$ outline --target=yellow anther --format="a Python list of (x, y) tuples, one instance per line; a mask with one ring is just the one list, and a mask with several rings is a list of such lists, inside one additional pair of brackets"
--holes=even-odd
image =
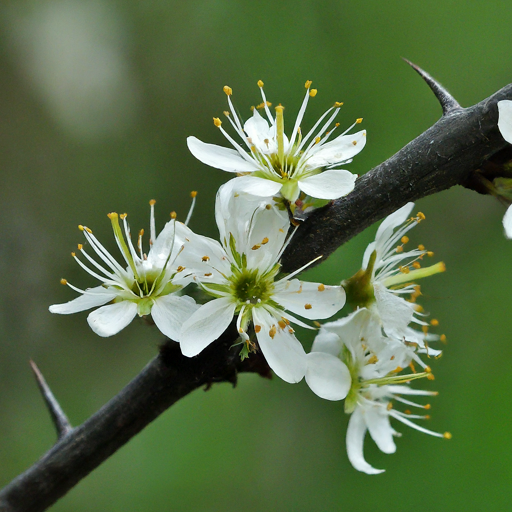
[(85, 228), (83, 227), (85, 226), (79, 225), (78, 224), (78, 229), (82, 231), (84, 231)]
[(312, 83), (312, 81), (311, 80), (307, 80), (305, 83), (305, 88), (308, 89), (309, 89)]
[(431, 323), (432, 326), (437, 326), (439, 325), (439, 321), (436, 319), (432, 319), (430, 323)]
[(444, 438), (449, 440), (452, 439), (452, 434), (449, 432), (445, 432), (443, 435)]
[(403, 251), (403, 247), (401, 246), (397, 246), (396, 251), (398, 253), (402, 253)]
[(75, 252), (71, 252), (72, 257), (75, 258), (76, 257), (76, 253)]
[(432, 257), (434, 256), (434, 252), (432, 251), (428, 251), (427, 254), (427, 256)]
[(207, 262), (211, 259), (206, 255), (202, 257), (202, 262)]
[(122, 213), (124, 214), (120, 214), (119, 217), (122, 219), (120, 220), (124, 220), (127, 216), (127, 213)]
[(378, 362), (378, 359), (376, 355), (373, 355), (367, 362), (367, 364), (374, 364)]
[(316, 327), (320, 328), (321, 326), (320, 322), (316, 321), (313, 322)]
[(178, 266), (177, 269), (177, 271), (178, 273), (183, 271), (183, 270), (186, 268), (182, 266)]
[(239, 328), (238, 331), (241, 335), (244, 331), (242, 328)]
[(256, 244), (255, 244), (252, 248), (252, 250), (256, 250), (262, 247), (260, 246), (262, 245)]
[(259, 88), (262, 88), (264, 86), (264, 82), (262, 80), (258, 80), (257, 84)]
[[(335, 108), (341, 108), (339, 107), (343, 106), (343, 102), (335, 102), (334, 105)], [(337, 126), (339, 126), (339, 123), (337, 123)]]
[(428, 327), (427, 325), (423, 325), (422, 328), (423, 333), (426, 334), (428, 333)]
[(230, 115), (230, 112), (228, 111), (223, 111), (223, 114), (227, 117), (231, 116)]
[(416, 269), (420, 269), (421, 268), (421, 264), (417, 261), (413, 262), (412, 266)]
[(259, 333), (261, 330), (261, 326), (259, 325), (255, 325), (255, 327), (254, 328), (256, 333)]
[(421, 305), (417, 304), (415, 307), (415, 310), (420, 313), (424, 311), (424, 309)]
[(312, 309), (312, 305), (308, 303), (307, 304), (306, 303), (304, 307), (307, 311), (308, 310)]
[(443, 356), (443, 352), (440, 352), (439, 354), (435, 356), (435, 358), (436, 360), (441, 358)]
[(67, 285), (67, 280), (63, 278), (60, 280), (60, 284), (65, 285)]
[(177, 213), (175, 211), (171, 211), (173, 212), (170, 212), (170, 216), (172, 219), (176, 219), (177, 217)]
[(269, 241), (268, 237), (265, 237), (261, 242), (262, 245), (264, 245), (268, 243)]
[(285, 329), (286, 325), (286, 324), (283, 320), (279, 320), (281, 321), (278, 321), (278, 324), (281, 329)]
[(445, 334), (442, 334), (440, 337), (440, 341), (444, 343), (448, 342), (447, 341), (447, 338)]
[(352, 141), (352, 143), (355, 147), (357, 145), (357, 141), (353, 140), (355, 141)]
[(311, 89), (309, 92), (310, 97), (314, 97), (316, 96), (318, 91), (316, 90), (318, 89)]
[(402, 367), (398, 366), (396, 369), (392, 370), (391, 374), (392, 373), (400, 373), (403, 369)]
[(290, 325), (290, 321), (286, 318), (285, 317), (281, 317), (281, 319), (287, 324), (285, 325)]
[(218, 118), (213, 118), (214, 125), (217, 127), (221, 127), (222, 123), (222, 121)]
[(433, 374), (431, 373), (430, 372), (427, 376), (427, 379), (432, 381), (436, 379), (435, 378)]
[(276, 327), (275, 326), (274, 324), (269, 331), (269, 336), (273, 339), (277, 331)]
[(325, 285), (323, 284), (319, 284), (318, 289), (319, 292), (321, 292), (325, 290)]
[(405, 244), (409, 242), (409, 238), (407, 236), (403, 236), (401, 239), (401, 241), (404, 245)]
[(78, 244), (77, 247), (80, 251), (81, 250), (83, 249), (83, 245), (82, 244)]
[(156, 204), (156, 200), (152, 199), (149, 201), (150, 206), (151, 205), (152, 206)]
[(425, 250), (425, 246), (421, 244), (419, 246), (418, 244), (418, 248), (420, 251), (424, 251)]
[(85, 231), (86, 231), (90, 234), (92, 234), (92, 230), (90, 228), (86, 227), (84, 227)]
[(321, 141), (321, 137), (317, 136), (315, 139), (315, 144), (317, 144)]
[(191, 191), (190, 194), (191, 198), (195, 198), (197, 195), (197, 191)]
[(212, 273), (205, 273), (204, 275), (205, 277), (209, 277), (212, 276)]
[(426, 415), (425, 414), (424, 419), (429, 420), (431, 419), (431, 416), (430, 415)]
[(404, 410), (404, 412), (407, 416), (408, 415), (412, 414), (410, 410), (409, 409), (405, 409), (407, 410)]
[(415, 292), (418, 296), (421, 295), (421, 285), (416, 285), (414, 288)]
[(233, 95), (232, 94), (232, 89), (228, 86), (227, 85), (223, 87), (223, 90), (227, 96)]
[(392, 402), (388, 402), (387, 406), (386, 407), (386, 408), (389, 412), (393, 407), (393, 406)]
[(290, 327), (288, 330), (289, 333), (292, 334), (295, 332), (293, 328)]
[(410, 366), (412, 372), (415, 373), (417, 373), (416, 370), (414, 363), (411, 361), (409, 365), (409, 368)]
[(426, 217), (425, 216), (422, 212), (418, 212), (417, 214), (417, 218), (422, 221), (423, 219), (424, 221)]
[(363, 119), (364, 118), (358, 118), (357, 120), (356, 118), (356, 123), (358, 124), (362, 123)]
[(394, 360), (395, 359), (395, 355), (392, 355), (390, 358), (390, 360)]
[(431, 409), (431, 404), (427, 404), (423, 407), (427, 410)]
[[(340, 123), (336, 123), (335, 126), (335, 127), (339, 127), (340, 125)], [(343, 104), (342, 102), (341, 106)]]
[(405, 266), (400, 266), (399, 269), (401, 273), (408, 274), (410, 273), (410, 271), (409, 267)]
[(425, 372), (427, 373), (431, 373), (432, 371), (430, 367), (431, 366), (426, 366), (424, 369)]

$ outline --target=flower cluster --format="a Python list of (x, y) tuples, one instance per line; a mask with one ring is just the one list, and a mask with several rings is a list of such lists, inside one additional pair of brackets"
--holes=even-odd
[[(347, 453), (354, 468), (367, 473), (378, 473), (363, 458), (363, 442), (367, 429), (381, 450), (388, 454), (395, 450), (391, 418), (433, 436), (450, 437), (427, 429), (410, 420), (428, 417), (394, 410), (393, 402), (428, 409), (403, 397), (409, 395), (428, 396), (437, 393), (410, 388), (409, 382), (423, 377), (433, 380), (432, 371), (421, 357), (438, 357), (442, 353), (429, 344), (446, 338), (429, 332), (429, 327), (438, 325), (437, 320), (426, 321), (426, 315), (416, 301), (422, 291), (414, 281), (446, 270), (442, 262), (424, 267), (424, 260), (434, 254), (421, 245), (411, 250), (404, 249), (409, 240), (406, 233), (425, 218), (421, 212), (411, 217), (413, 206), (411, 202), (384, 220), (364, 255), (361, 271), (337, 285), (303, 281), (296, 276), (314, 261), (286, 276), (281, 270), (281, 257), (300, 225), (296, 220), (302, 213), (352, 192), (357, 176), (339, 166), (349, 163), (365, 146), (366, 132), (348, 133), (361, 119), (340, 135), (332, 137), (339, 124), (333, 124), (342, 104), (337, 102), (303, 135), (301, 125), (309, 99), (318, 93), (306, 82), (306, 94), (289, 137), (284, 132), (284, 106), (275, 106), (275, 117), (259, 80), (262, 103), (252, 110), (252, 115), (244, 124), (232, 105), (232, 89), (225, 86), (229, 109), (225, 114), (242, 145), (229, 135), (218, 118), (213, 121), (235, 149), (230, 149), (188, 138), (188, 149), (203, 163), (238, 175), (218, 189), (215, 210), (219, 241), (196, 233), (188, 227), (192, 208), (185, 223), (179, 222), (174, 213), (157, 237), (153, 199), (151, 205), (149, 251), (144, 251), (142, 229), (134, 245), (126, 215), (108, 214), (122, 259), (120, 263), (94, 235), (89, 227), (79, 226), (86, 240), (72, 256), (85, 271), (101, 282), (99, 286), (82, 290), (64, 280), (60, 281), (81, 294), (69, 302), (49, 307), (52, 313), (68, 314), (95, 308), (86, 320), (99, 336), (112, 336), (127, 326), (137, 315), (151, 320), (162, 333), (179, 344), (184, 357), (197, 356), (235, 322), (239, 338), (233, 342), (232, 352), (243, 359), (260, 351), (275, 374), (290, 384), (305, 380), (313, 392), (323, 399), (345, 402), (345, 411), (351, 415), (347, 436)], [(319, 331), (308, 354), (296, 335), (294, 325)], [(347, 316), (321, 325), (318, 321), (332, 318), (347, 303), (355, 310)], [(193, 289), (198, 303), (188, 293)], [(410, 373), (402, 374), (403, 368), (410, 368)]]

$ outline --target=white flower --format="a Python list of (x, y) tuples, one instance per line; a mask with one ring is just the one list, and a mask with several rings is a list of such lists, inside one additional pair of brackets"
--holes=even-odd
[(321, 397), (332, 400), (343, 399), (348, 389), (346, 368), (338, 359), (326, 354), (306, 354), (289, 323), (293, 323), (310, 328), (292, 315), (297, 314), (311, 320), (328, 318), (341, 309), (345, 301), (345, 293), (341, 287), (299, 281), (293, 278), (300, 270), (276, 281), (280, 268), (279, 259), (284, 249), (289, 225), (287, 213), (278, 209), (270, 198), (266, 200), (235, 191), (231, 181), (218, 190), (216, 205), (216, 218), (222, 243), (190, 232), (186, 234), (185, 248), (179, 262), (195, 274), (195, 279), (207, 293), (216, 298), (204, 305), (184, 322), (179, 340), (182, 353), (189, 357), (195, 356), (224, 332), (236, 314), (238, 331), (244, 343), (241, 354), (246, 355), (254, 349), (247, 331), (253, 323), (259, 347), (273, 371), (286, 382), (295, 383), (305, 377), (312, 390)]
[(419, 431), (438, 437), (451, 438), (449, 433), (439, 434), (413, 423), (410, 419), (428, 419), (428, 416), (411, 414), (398, 411), (393, 408), (392, 400), (418, 408), (429, 409), (430, 405), (420, 405), (402, 397), (402, 395), (415, 395), (434, 396), (438, 393), (412, 389), (406, 385), (398, 385), (422, 377), (432, 378), (431, 370), (427, 366), (425, 372), (406, 375), (397, 375), (412, 360), (402, 351), (398, 358), (395, 349), (400, 347), (382, 336), (380, 327), (372, 313), (368, 309), (363, 308), (340, 320), (323, 325), (313, 345), (312, 353), (319, 351), (339, 357), (348, 368), (351, 376), (351, 386), (345, 401), (345, 411), (351, 415), (346, 436), (347, 455), (354, 468), (368, 474), (376, 474), (384, 471), (374, 468), (365, 461), (363, 453), (364, 438), (368, 430), (380, 450), (386, 453), (394, 453), (397, 448), (392, 437), (400, 435), (391, 426), (389, 419), (393, 418)]
[[(351, 128), (363, 120), (359, 119), (350, 128), (336, 138), (329, 141), (338, 124), (329, 129), (338, 113), (342, 104), (337, 102), (321, 116), (310, 131), (303, 138), (300, 126), (305, 112), (309, 97), (315, 96), (317, 91), (310, 88), (311, 82), (306, 82), (306, 94), (293, 128), (290, 139), (284, 134), (284, 107), (280, 105), (276, 107), (276, 118), (271, 113), (263, 89), (263, 82), (258, 81), (264, 103), (253, 109), (253, 116), (243, 124), (233, 107), (231, 100), (232, 90), (229, 86), (224, 87), (230, 111), (224, 113), (244, 144), (239, 144), (222, 128), (220, 119), (214, 117), (214, 122), (235, 149), (230, 149), (215, 145), (205, 143), (192, 136), (187, 139), (188, 146), (193, 155), (207, 165), (229, 172), (239, 173), (237, 189), (262, 197), (275, 196), (280, 192), (285, 199), (293, 203), (299, 198), (301, 192), (312, 198), (327, 200), (336, 199), (353, 191), (356, 175), (336, 167), (348, 162), (364, 148), (367, 133), (363, 131), (354, 134), (346, 135)], [(264, 108), (268, 121), (259, 114), (258, 108)]]
[[(420, 263), (425, 255), (432, 256), (432, 252), (428, 251), (421, 245), (411, 251), (404, 251), (404, 246), (409, 240), (406, 233), (426, 217), (420, 212), (414, 217), (409, 217), (415, 203), (408, 203), (385, 219), (379, 227), (374, 242), (369, 244), (363, 257), (362, 269), (354, 276), (343, 283), (348, 295), (354, 306), (366, 306), (374, 313), (381, 323), (384, 330), (388, 336), (423, 345), (425, 337), (408, 327), (411, 322), (427, 327), (428, 323), (420, 319), (422, 308), (415, 303), (415, 299), (421, 294), (420, 287), (414, 284), (414, 280), (445, 271), (446, 267), (443, 262), (427, 267), (422, 268)], [(403, 297), (410, 294), (412, 300), (408, 301)]]
[[(86, 240), (101, 262), (100, 264), (86, 252), (83, 245), (79, 243), (78, 248), (90, 266), (88, 266), (73, 253), (73, 257), (82, 268), (99, 280), (102, 284), (94, 288), (82, 290), (68, 283), (65, 279), (60, 281), (83, 295), (67, 303), (49, 306), (50, 313), (69, 314), (103, 306), (88, 315), (87, 321), (94, 332), (103, 337), (114, 335), (128, 325), (136, 315), (143, 316), (151, 314), (153, 320), (162, 333), (172, 339), (177, 340), (182, 324), (198, 307), (192, 298), (176, 294), (192, 279), (180, 273), (181, 268), (175, 268), (175, 260), (182, 247), (175, 242), (175, 231), (181, 224), (176, 224), (174, 218), (166, 224), (160, 234), (156, 238), (154, 211), (155, 201), (151, 200), (150, 236), (150, 250), (147, 255), (143, 253), (142, 242), (143, 229), (138, 236), (138, 254), (132, 243), (125, 214), (109, 213), (109, 217), (113, 228), (115, 239), (127, 266), (123, 268), (99, 241), (88, 227), (78, 226), (85, 236)], [(126, 241), (119, 223), (119, 217), (123, 222)]]
[[(497, 103), (499, 116), (498, 119), (498, 127), (503, 137), (507, 142), (512, 144), (512, 101), (508, 100), (502, 100)], [(505, 236), (509, 239), (512, 239), (512, 207), (509, 206), (503, 218), (503, 224), (505, 232)]]

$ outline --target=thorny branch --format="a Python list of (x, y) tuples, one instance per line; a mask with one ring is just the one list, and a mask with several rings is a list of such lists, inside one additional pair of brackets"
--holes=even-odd
[[(407, 203), (459, 184), (483, 193), (482, 182), (498, 176), (507, 146), (497, 127), (497, 101), (512, 98), (512, 83), (473, 107), (462, 108), (444, 88), (418, 67), (409, 63), (429, 85), (443, 108), (443, 115), (439, 121), (393, 156), (357, 180), (353, 193), (313, 213), (298, 230), (283, 257), (283, 270), (289, 273), (321, 255), (325, 258), (341, 245), (369, 226)], [(270, 370), (261, 354), (252, 354), (248, 360), (241, 361), (232, 345), (237, 336), (231, 327), (214, 343), (193, 359), (182, 356), (177, 344), (170, 342), (163, 346), (158, 356), (145, 367), (139, 375), (86, 422), (75, 428), (71, 427), (41, 375), (36, 372), (38, 381), (57, 428), (59, 440), (40, 460), (0, 491), (0, 512), (38, 512), (46, 509), (174, 403), (202, 385), (208, 387), (217, 382), (230, 382), (235, 386), (238, 372), (252, 372), (270, 378)], [(484, 175), (491, 168), (492, 177)]]

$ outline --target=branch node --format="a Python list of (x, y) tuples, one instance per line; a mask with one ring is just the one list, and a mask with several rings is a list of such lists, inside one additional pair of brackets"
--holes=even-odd
[(30, 364), (36, 379), (39, 388), (42, 394), (57, 432), (58, 438), (60, 440), (72, 431), (73, 429), (67, 417), (60, 406), (48, 385), (44, 377), (35, 363), (30, 359)]
[(440, 103), (443, 111), (443, 116), (458, 110), (462, 110), (462, 108), (452, 95), (438, 82), (430, 75), (418, 66), (407, 59), (402, 57), (402, 59), (414, 69), (423, 79), (428, 85)]

